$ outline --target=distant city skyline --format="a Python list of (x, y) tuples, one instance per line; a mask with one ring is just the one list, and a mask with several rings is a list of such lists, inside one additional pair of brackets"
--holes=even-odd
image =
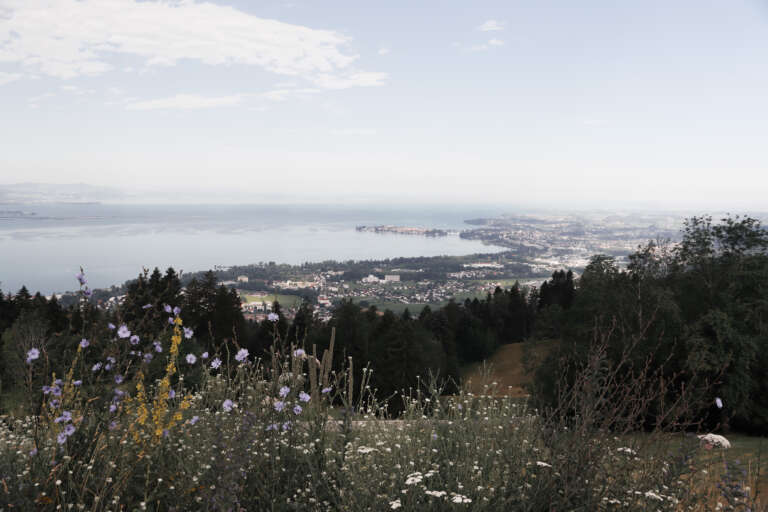
[(216, 202), (273, 201), (504, 204), (547, 207), (621, 207), (716, 210), (763, 210), (768, 189), (768, 94), (768, 5), (758, 1), (613, 3), (607, 2), (393, 1), (378, 5), (348, 1), (248, 1), (0, 0), (0, 185), (24, 182), (78, 183), (122, 189), (137, 201)]

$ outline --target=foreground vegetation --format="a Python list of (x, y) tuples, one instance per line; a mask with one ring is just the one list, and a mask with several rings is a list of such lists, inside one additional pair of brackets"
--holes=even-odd
[[(629, 375), (605, 357), (605, 343), (596, 342), (580, 377), (562, 390), (561, 407), (539, 412), (509, 397), (498, 396), (492, 384), (480, 394), (460, 392), (448, 397), (435, 379), (419, 379), (419, 385), (400, 396), (402, 413), (397, 421), (388, 417), (388, 403), (378, 401), (369, 381), (376, 370), (366, 367), (357, 381), (351, 357), (337, 372), (333, 368), (334, 339), (324, 354), (285, 344), (276, 326), (269, 360), (254, 359), (245, 348), (233, 353), (190, 353), (180, 358), (180, 348), (195, 336), (182, 322), (180, 310), (169, 307), (165, 340), (149, 344), (150, 353), (135, 349), (142, 344), (126, 325), (115, 326), (109, 339), (81, 339), (66, 375), (51, 375), (46, 386), (28, 393), (33, 414), (3, 420), (0, 432), (0, 497), (9, 510), (456, 510), (707, 510), (717, 506), (729, 510), (755, 510), (754, 475), (731, 467), (722, 473), (720, 493), (712, 497), (711, 460), (692, 434), (683, 434), (692, 405), (686, 398), (658, 409), (659, 383), (647, 374)], [(31, 382), (34, 374), (45, 370), (45, 353), (32, 347), (26, 357)], [(638, 421), (652, 410), (666, 418), (645, 434), (637, 435)], [(163, 375), (154, 382), (146, 378), (150, 363), (162, 359)], [(100, 361), (92, 365), (84, 363), (86, 353), (96, 353)], [(190, 384), (184, 374), (200, 373), (196, 384)]]

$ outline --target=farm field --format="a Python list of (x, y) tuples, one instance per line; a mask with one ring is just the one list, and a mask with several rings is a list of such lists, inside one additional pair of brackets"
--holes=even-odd
[(296, 295), (282, 294), (269, 294), (265, 296), (250, 294), (239, 295), (243, 301), (247, 303), (252, 302), (261, 302), (272, 303), (276, 300), (283, 307), (298, 307), (302, 302), (302, 298)]

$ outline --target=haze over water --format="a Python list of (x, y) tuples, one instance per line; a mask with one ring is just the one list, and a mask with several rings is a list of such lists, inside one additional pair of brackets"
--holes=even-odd
[(474, 241), (462, 240), (457, 236), (431, 237), (356, 232), (354, 226), (384, 224), (456, 229), (469, 227), (462, 221), (473, 217), (497, 215), (501, 211), (480, 207), (355, 207), (332, 205), (140, 205), (58, 204), (54, 205), (15, 205), (0, 209), (19, 210), (35, 216), (0, 217), (0, 290), (14, 292), (23, 285), (46, 294), (76, 289), (74, 274), (83, 266), (93, 288), (107, 287), (136, 277), (143, 267), (164, 269), (169, 266), (189, 272), (211, 269), (215, 265), (241, 265), (266, 261), (294, 264), (327, 260), (378, 259), (408, 256), (458, 255), (502, 250)]

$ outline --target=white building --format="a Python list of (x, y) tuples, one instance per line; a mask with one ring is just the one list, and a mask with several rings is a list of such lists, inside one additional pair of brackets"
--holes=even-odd
[(248, 277), (244, 275), (239, 275), (241, 276), (237, 276), (236, 281), (242, 283), (247, 283), (249, 282), (249, 278)]
[(384, 282), (400, 282), (400, 275), (385, 275)]

